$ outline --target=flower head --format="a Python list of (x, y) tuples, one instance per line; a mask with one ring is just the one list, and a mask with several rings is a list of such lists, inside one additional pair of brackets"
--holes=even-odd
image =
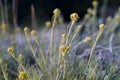
[(98, 1), (93, 1), (92, 3), (93, 7), (97, 7), (98, 5)]
[(84, 41), (84, 42), (89, 43), (93, 42), (92, 41), (91, 37), (86, 37)]
[(99, 30), (102, 31), (104, 30), (105, 26), (104, 24), (100, 24), (99, 26)]
[(32, 36), (35, 36), (36, 35), (36, 31), (34, 30), (32, 30), (31, 33)]
[(20, 63), (23, 61), (23, 55), (21, 54), (19, 54), (18, 59)]
[(69, 50), (69, 46), (63, 45), (62, 44), (59, 48), (59, 51), (62, 53), (67, 53)]
[(26, 72), (22, 71), (23, 72), (19, 72), (19, 77), (18, 75), (19, 79), (20, 80), (27, 80), (28, 78), (28, 76)]
[(77, 13), (72, 13), (70, 16), (71, 21), (75, 22), (76, 21), (80, 18), (79, 17)]
[(120, 15), (115, 15), (115, 19), (116, 21), (120, 21)]
[(24, 30), (24, 32), (28, 33), (29, 32), (29, 28), (27, 27), (25, 27)]
[(87, 11), (89, 14), (92, 14), (93, 11), (92, 8), (88, 8)]
[(61, 13), (60, 9), (57, 8), (53, 10), (53, 14), (57, 16), (59, 16)]
[(48, 29), (49, 26), (50, 28), (52, 24), (51, 21), (47, 21), (46, 20), (45, 25)]
[(107, 19), (107, 23), (110, 23), (112, 21), (112, 17), (110, 15)]
[(7, 25), (4, 23), (2, 23), (1, 27), (2, 28), (0, 29), (5, 31), (7, 29)]
[(62, 34), (62, 39), (66, 39), (67, 35), (66, 34)]
[(14, 48), (13, 47), (9, 47), (7, 51), (9, 54), (13, 54), (14, 52)]

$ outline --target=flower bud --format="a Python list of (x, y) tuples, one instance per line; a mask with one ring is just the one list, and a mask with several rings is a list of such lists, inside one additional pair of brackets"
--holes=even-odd
[(71, 21), (75, 22), (76, 21), (80, 18), (79, 17), (77, 13), (72, 13), (70, 16)]
[(24, 32), (28, 33), (29, 32), (29, 28), (27, 27), (25, 27), (24, 30)]
[(104, 24), (100, 24), (99, 26), (99, 30), (102, 31), (104, 30), (105, 26)]
[(32, 36), (35, 36), (36, 35), (36, 31), (34, 30), (32, 30), (31, 33)]
[(59, 16), (61, 13), (60, 9), (57, 8), (53, 10), (53, 14), (57, 16)]

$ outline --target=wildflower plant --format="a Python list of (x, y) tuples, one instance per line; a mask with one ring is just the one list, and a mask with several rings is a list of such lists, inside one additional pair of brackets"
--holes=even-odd
[[(9, 42), (13, 41), (16, 45), (6, 44), (11, 46), (13, 47), (7, 47), (9, 48), (4, 50), (2, 49), (4, 48), (0, 49), (0, 78), (3, 80), (120, 80), (119, 69), (119, 64), (120, 64), (119, 60), (114, 59), (109, 56), (111, 56), (113, 52), (115, 52), (114, 57), (116, 57), (115, 55), (120, 52), (118, 49), (120, 48), (119, 46), (111, 46), (116, 44), (119, 39), (119, 31), (117, 34), (116, 29), (118, 29), (120, 19), (119, 18), (120, 12), (118, 11), (114, 17), (109, 17), (106, 23), (100, 23), (99, 26), (96, 25), (97, 17), (96, 18), (98, 4), (99, 4), (97, 0), (96, 0), (92, 2), (93, 8), (90, 8), (87, 10), (88, 12), (80, 23), (76, 24), (80, 16), (76, 13), (71, 13), (70, 18), (71, 22), (66, 26), (62, 29), (61, 30), (62, 27), (59, 28), (59, 31), (64, 29), (64, 32), (57, 36), (59, 42), (55, 42), (55, 35), (60, 32), (55, 32), (55, 30), (58, 26), (57, 24), (57, 20), (61, 19), (61, 13), (60, 9), (57, 8), (53, 10), (53, 14), (52, 21), (47, 21), (45, 24), (46, 27), (52, 27), (48, 29), (44, 28), (49, 32), (50, 31), (48, 40), (49, 42), (48, 43), (43, 40), (41, 36), (48, 34), (46, 33), (40, 33), (39, 29), (37, 30), (31, 30), (27, 27), (25, 27), (23, 31), (25, 36), (21, 33), (23, 38), (21, 38), (22, 44), (23, 45), (18, 45), (20, 44), (15, 41), (15, 38), (11, 38), (11, 36), (8, 36), (8, 37), (10, 41)], [(1, 35), (0, 37), (1, 42), (2, 40), (3, 42), (5, 37), (1, 38)], [(18, 36), (17, 32), (14, 36)], [(5, 35), (6, 35), (10, 33), (6, 33)], [(116, 40), (112, 40), (114, 39), (114, 36)], [(108, 56), (103, 56), (103, 55), (107, 55)], [(106, 59), (110, 59), (111, 60), (106, 60)], [(2, 48), (2, 44), (0, 44), (1, 46)], [(19, 52), (22, 51), (22, 53)]]

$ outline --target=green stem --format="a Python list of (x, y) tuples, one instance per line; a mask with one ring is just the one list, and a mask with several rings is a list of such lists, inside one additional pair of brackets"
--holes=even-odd
[(68, 44), (68, 40), (70, 36), (70, 35), (74, 22), (72, 22), (70, 27), (68, 33), (66, 41), (66, 46)]
[(8, 80), (5, 70), (2, 64), (1, 65), (1, 69), (5, 80)]
[(90, 63), (90, 61), (94, 50), (98, 41), (98, 40), (100, 37), (103, 31), (100, 31), (98, 34), (94, 44), (93, 45), (92, 49), (91, 50), (90, 55), (88, 61), (88, 66)]

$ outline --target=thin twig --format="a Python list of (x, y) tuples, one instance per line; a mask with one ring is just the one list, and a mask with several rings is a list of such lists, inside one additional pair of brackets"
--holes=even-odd
[(115, 34), (113, 33), (110, 37), (109, 42), (109, 47), (111, 53), (112, 51), (112, 42)]

